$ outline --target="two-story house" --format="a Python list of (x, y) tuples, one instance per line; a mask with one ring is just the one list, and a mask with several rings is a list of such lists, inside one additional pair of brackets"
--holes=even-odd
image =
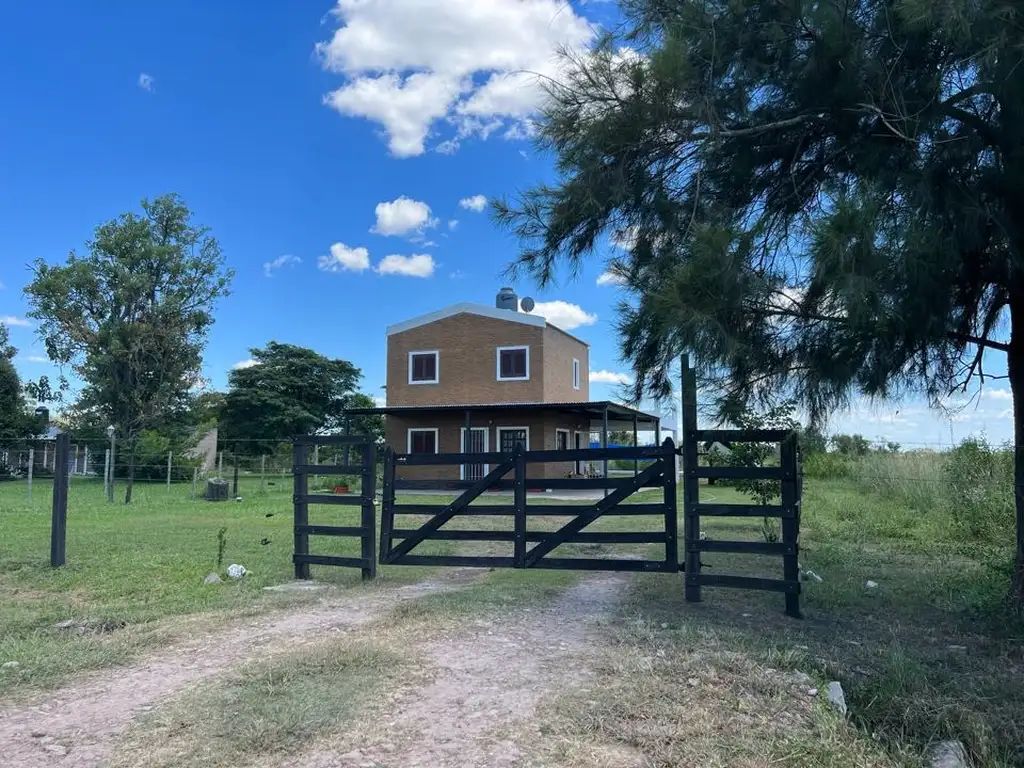
[[(589, 447), (591, 434), (597, 432), (606, 444), (608, 431), (617, 429), (659, 431), (658, 417), (611, 402), (589, 400), (589, 344), (535, 315), (520, 311), (518, 298), (510, 288), (501, 289), (493, 306), (460, 303), (387, 327), (386, 407), (352, 410), (351, 415), (384, 414), (386, 442), (398, 453), (507, 452), (522, 444), (526, 450), (563, 450)], [(421, 466), (404, 468), (404, 479), (443, 479), (471, 481), (484, 477), (489, 465)], [(539, 465), (529, 473), (535, 477), (564, 477), (587, 470), (577, 462)]]

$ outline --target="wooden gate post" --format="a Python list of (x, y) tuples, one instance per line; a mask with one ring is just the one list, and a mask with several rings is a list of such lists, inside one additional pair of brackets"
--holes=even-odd
[(688, 355), (681, 355), (682, 381), (682, 449), (684, 524), (684, 593), (687, 602), (701, 602), (699, 486), (697, 471), (698, 467), (696, 373), (690, 366)]
[(379, 549), (379, 561), (382, 565), (386, 562), (391, 546), (394, 514), (395, 492), (395, 452), (389, 444), (385, 449), (383, 470), (381, 519)]
[(679, 567), (678, 554), (678, 521), (677, 484), (675, 454), (675, 446), (671, 437), (666, 437), (663, 444), (664, 452), (660, 460), (663, 467), (663, 480), (665, 512), (665, 567), (670, 570), (678, 571)]
[(783, 556), (783, 577), (788, 586), (785, 593), (786, 615), (796, 618), (801, 618), (798, 543), (799, 524), (798, 519), (798, 461), (796, 432), (780, 443), (780, 461), (784, 474), (781, 483), (781, 495), (782, 517), (781, 521), (782, 539), (785, 549)]
[(515, 510), (514, 525), (514, 539), (513, 568), (526, 568), (527, 497), (526, 480), (526, 463), (524, 450), (521, 443), (516, 444), (514, 454), (514, 506)]
[[(309, 535), (305, 528), (308, 524), (308, 504), (306, 500), (308, 493), (308, 476), (303, 465), (308, 464), (308, 445), (299, 438), (294, 438), (293, 451), (293, 470), (294, 486), (293, 493), (294, 515), (294, 556), (309, 555)], [(309, 563), (295, 561), (295, 579), (311, 579)]]
[(65, 565), (66, 557), (66, 534), (69, 476), (70, 432), (61, 432), (57, 437), (55, 443), (53, 492), (52, 507), (51, 540), (50, 556), (51, 566), (55, 568)]
[[(376, 445), (369, 439), (364, 446), (361, 488), (361, 557), (363, 561), (362, 577), (364, 581), (376, 578), (376, 514), (374, 505), (376, 492)], [(349, 445), (345, 443), (345, 455), (349, 455)]]

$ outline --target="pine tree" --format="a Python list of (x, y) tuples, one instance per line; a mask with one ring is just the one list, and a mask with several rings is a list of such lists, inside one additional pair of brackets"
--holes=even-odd
[(621, 350), (636, 371), (634, 396), (669, 396), (672, 364), (683, 350), (697, 359), (703, 379), (717, 382), (727, 403), (765, 401), (780, 393), (797, 398), (817, 421), (858, 394), (887, 398), (919, 390), (936, 403), (953, 392), (985, 385), (1004, 361), (1013, 395), (1016, 455), (1017, 565), (1010, 599), (1019, 609), (1024, 601), (1024, 58), (1024, 6), (1011, 0), (626, 0), (624, 27), (589, 54), (572, 57), (563, 80), (550, 87), (551, 99), (540, 125), (540, 143), (556, 155), (560, 180), (496, 205), (496, 218), (519, 235), (524, 248), (513, 269), (549, 283), (561, 261), (573, 271), (613, 233), (628, 250), (609, 267), (626, 283), (620, 318)]

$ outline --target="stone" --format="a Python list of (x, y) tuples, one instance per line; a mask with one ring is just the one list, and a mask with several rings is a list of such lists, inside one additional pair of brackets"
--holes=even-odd
[(76, 629), (78, 623), (73, 619), (68, 619), (54, 624), (54, 628), (64, 630)]
[(19, 662), (15, 661), (9, 661), (0, 665), (0, 668), (7, 670), (16, 670), (21, 666)]
[(874, 589), (878, 587), (878, 583), (871, 580), (867, 580), (865, 584), (866, 588), (870, 589)]
[(203, 583), (206, 585), (210, 585), (222, 583), (222, 579), (220, 577), (217, 573), (210, 573), (204, 578)]
[(962, 742), (955, 740), (947, 740), (933, 744), (928, 750), (926, 758), (929, 768), (970, 768), (971, 764), (967, 751)]
[(817, 688), (812, 688), (808, 689), (807, 694), (809, 697), (813, 697), (817, 696), (819, 692)]
[(828, 683), (827, 689), (828, 701), (839, 713), (845, 716), (848, 710), (843, 689), (841, 685), (838, 681), (833, 681)]

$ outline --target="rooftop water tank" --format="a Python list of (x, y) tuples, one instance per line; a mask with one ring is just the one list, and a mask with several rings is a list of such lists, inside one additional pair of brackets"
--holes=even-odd
[(498, 308), (513, 311), (518, 311), (518, 297), (514, 290), (510, 287), (502, 287), (496, 296), (495, 305)]

